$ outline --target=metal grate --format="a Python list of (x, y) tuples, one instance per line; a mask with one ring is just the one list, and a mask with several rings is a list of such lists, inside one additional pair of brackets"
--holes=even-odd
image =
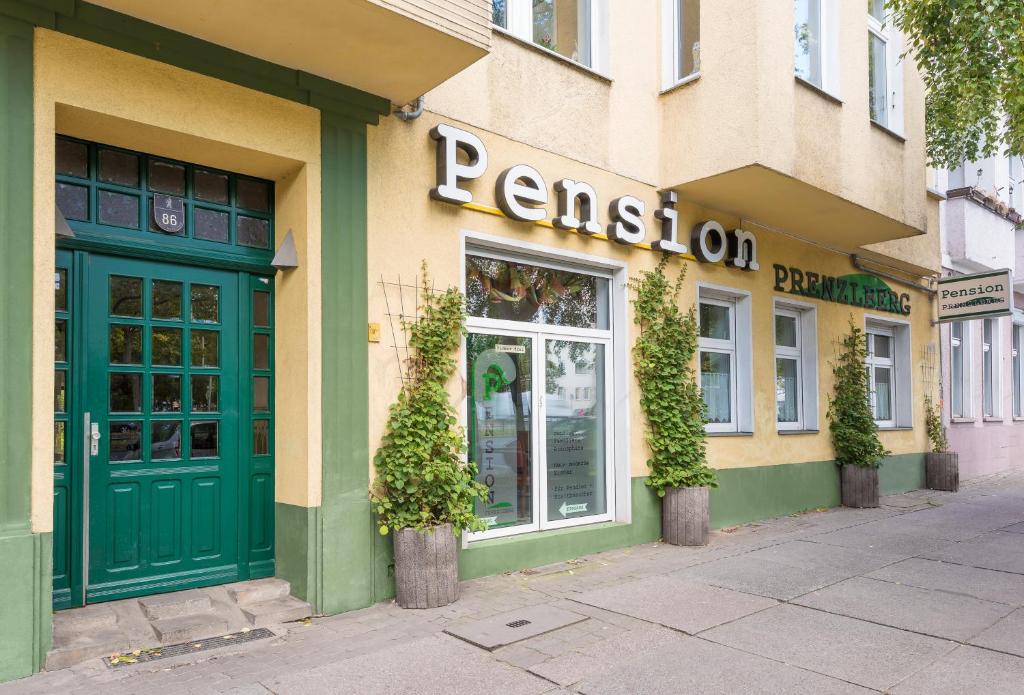
[(248, 642), (273, 637), (274, 633), (265, 627), (250, 630), (168, 646), (139, 650), (138, 655), (133, 652), (104, 658), (109, 667), (118, 668), (139, 663), (144, 663), (176, 656), (214, 649), (238, 643)]
[(531, 621), (523, 619), (519, 619), (506, 623), (506, 627), (515, 628), (523, 627), (527, 625), (531, 624)]

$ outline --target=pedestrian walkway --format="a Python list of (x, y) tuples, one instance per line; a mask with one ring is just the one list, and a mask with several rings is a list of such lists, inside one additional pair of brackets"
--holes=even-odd
[[(881, 509), (816, 511), (713, 533), (710, 546), (695, 549), (649, 544), (585, 557), (559, 565), (465, 582), (459, 602), (443, 609), (407, 612), (390, 603), (305, 624), (292, 623), (276, 637), (151, 662), (110, 668), (101, 659), (0, 686), (0, 695), (31, 693), (302, 693), (500, 693), (504, 695), (554, 693), (623, 694), (646, 693), (1021, 693), (1024, 679), (1024, 472), (969, 481), (958, 494), (921, 491), (885, 498)], [(516, 615), (559, 617), (574, 613), (569, 625), (487, 651), (453, 635), (480, 634), (479, 621), (518, 624)]]

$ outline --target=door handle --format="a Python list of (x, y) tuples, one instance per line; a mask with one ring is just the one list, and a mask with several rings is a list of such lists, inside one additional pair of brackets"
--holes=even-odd
[(92, 422), (89, 436), (90, 440), (90, 456), (96, 456), (99, 452), (99, 444), (101, 437), (101, 435), (98, 422)]

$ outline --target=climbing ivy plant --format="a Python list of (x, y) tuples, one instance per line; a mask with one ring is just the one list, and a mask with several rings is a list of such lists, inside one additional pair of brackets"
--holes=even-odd
[(464, 460), (465, 437), (445, 385), (456, 368), (456, 355), (465, 331), (464, 299), (455, 287), (438, 294), (431, 289), (424, 262), (416, 318), (412, 320), (403, 319), (403, 329), (407, 332), (410, 355), (406, 363), (402, 389), (391, 408), (383, 437), (374, 458), (377, 475), (369, 495), (379, 518), (379, 530), (382, 535), (405, 528), (421, 530), (449, 522), (456, 530), (483, 530), (486, 524), (474, 514), (474, 500), (486, 498), (487, 488), (476, 480), (477, 469), (473, 462)]
[(949, 446), (945, 431), (945, 429), (942, 424), (939, 409), (930, 397), (926, 397), (924, 402), (925, 412), (925, 421), (926, 431), (934, 453), (943, 453), (949, 451)]
[(830, 397), (827, 415), (837, 464), (870, 467), (878, 467), (884, 457), (890, 453), (882, 445), (877, 434), (877, 426), (869, 403), (870, 393), (868, 374), (866, 368), (867, 344), (865, 331), (855, 325), (851, 318), (849, 326), (849, 333), (841, 338), (838, 353), (832, 363), (834, 379), (834, 392)]
[(693, 363), (697, 345), (697, 323), (694, 307), (685, 313), (678, 307), (678, 297), (685, 275), (685, 265), (673, 283), (664, 272), (670, 256), (665, 255), (654, 271), (645, 271), (629, 282), (633, 292), (634, 321), (641, 329), (633, 349), (635, 376), (640, 387), (641, 403), (647, 422), (646, 441), (651, 453), (648, 463), (651, 472), (646, 482), (663, 498), (667, 487), (717, 487), (716, 473), (707, 465), (705, 434), (706, 408), (697, 383)]

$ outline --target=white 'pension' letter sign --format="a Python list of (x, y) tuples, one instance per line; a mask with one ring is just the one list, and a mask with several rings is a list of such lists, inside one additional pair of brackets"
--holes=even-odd
[[(437, 185), (430, 192), (430, 196), (435, 199), (460, 205), (472, 201), (472, 195), (469, 191), (459, 188), (459, 181), (474, 179), (482, 176), (488, 165), (487, 152), (481, 140), (476, 136), (466, 131), (444, 124), (439, 124), (430, 130), (430, 135), (437, 143), (436, 171)], [(466, 155), (467, 163), (463, 164), (458, 162), (459, 150)]]

